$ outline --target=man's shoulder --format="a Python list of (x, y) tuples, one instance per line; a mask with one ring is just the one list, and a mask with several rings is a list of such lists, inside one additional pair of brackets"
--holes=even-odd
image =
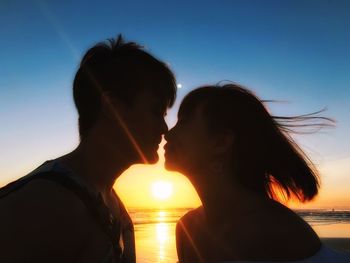
[(71, 229), (79, 229), (89, 218), (87, 209), (83, 202), (71, 191), (63, 186), (52, 181), (41, 179), (37, 179), (29, 182), (24, 185), (19, 189), (9, 194), (0, 200), (0, 209), (4, 215), (0, 220), (2, 224), (8, 224), (14, 228), (20, 227), (24, 224), (27, 231), (38, 228), (37, 230), (46, 228), (52, 232), (58, 232)]
[(27, 183), (19, 189), (8, 195), (4, 198), (0, 199), (0, 210), (3, 214), (0, 218), (0, 229), (2, 234), (0, 238), (0, 243), (2, 248), (7, 248), (7, 251), (18, 249), (31, 255), (35, 258), (45, 258), (45, 255), (36, 255), (35, 248), (41, 247), (42, 253), (47, 253), (49, 257), (61, 249), (62, 258), (69, 257), (79, 254), (92, 240), (100, 240), (104, 245), (108, 241), (91, 216), (83, 201), (78, 198), (73, 192), (61, 185), (49, 180), (41, 179), (36, 179)]
[(79, 211), (84, 207), (83, 203), (74, 192), (60, 184), (53, 181), (39, 178), (40, 179), (31, 180), (12, 192), (0, 199), (1, 204), (8, 204), (15, 205), (14, 209), (15, 208), (22, 208), (27, 209), (31, 207), (34, 208), (38, 208), (41, 206), (48, 208), (51, 210), (60, 211), (59, 207), (55, 207), (52, 205), (58, 204), (65, 205), (66, 209), (73, 208), (81, 208), (77, 210)]

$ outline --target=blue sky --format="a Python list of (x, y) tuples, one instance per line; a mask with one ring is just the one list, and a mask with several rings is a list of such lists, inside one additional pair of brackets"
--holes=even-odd
[[(324, 165), (334, 161), (350, 159), (350, 105), (348, 101), (350, 97), (350, 1), (344, 1), (149, 1), (50, 1), (6, 1), (0, 1), (0, 30), (1, 34), (0, 49), (0, 168), (5, 178), (16, 177), (45, 160), (71, 150), (78, 142), (76, 114), (71, 96), (71, 84), (80, 59), (86, 50), (97, 42), (123, 33), (126, 39), (136, 41), (144, 45), (154, 54), (170, 64), (183, 88), (179, 90), (178, 103), (188, 91), (197, 86), (227, 79), (243, 84), (256, 92), (261, 98), (288, 101), (269, 105), (272, 113), (289, 115), (313, 112), (327, 106), (325, 114), (337, 120), (337, 128), (314, 135), (308, 135), (296, 138), (316, 162)], [(174, 125), (177, 106), (169, 112), (169, 126)]]

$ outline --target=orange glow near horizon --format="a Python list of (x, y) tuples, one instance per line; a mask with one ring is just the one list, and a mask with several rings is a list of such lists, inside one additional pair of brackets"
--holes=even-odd
[[(185, 176), (177, 172), (167, 171), (164, 167), (164, 151), (163, 147), (165, 143), (163, 140), (158, 151), (159, 157), (158, 163), (151, 165), (134, 165), (124, 172), (117, 181), (115, 188), (123, 201), (128, 208), (174, 208), (187, 207), (192, 208), (200, 206), (201, 202), (193, 186)], [(350, 197), (347, 191), (346, 186), (342, 181), (333, 182), (328, 174), (336, 175), (339, 179), (347, 178), (345, 174), (347, 162), (343, 160), (335, 163), (330, 163), (320, 169), (322, 181), (321, 188), (318, 196), (313, 200), (305, 203), (301, 203), (296, 201), (287, 201), (281, 202), (291, 208), (300, 209), (350, 209)], [(338, 166), (338, 169), (333, 168)]]
[[(164, 167), (164, 140), (161, 144), (158, 152), (159, 156), (159, 162), (152, 165), (133, 165), (120, 176), (115, 185), (116, 191), (123, 201), (127, 208), (149, 208), (153, 209), (164, 208), (194, 208), (200, 206), (201, 202), (193, 186), (187, 178), (182, 173), (167, 171)], [(348, 171), (350, 171), (350, 156), (336, 160), (328, 161), (318, 166), (321, 174), (321, 187), (318, 196), (313, 200), (304, 204), (293, 201), (283, 202), (289, 207), (299, 209), (333, 209), (340, 210), (345, 209), (350, 210), (349, 180)], [(40, 157), (26, 162), (12, 168), (6, 167), (1, 167), (1, 174), (0, 187), (18, 178), (23, 176), (33, 170), (45, 160)], [(169, 184), (167, 187), (171, 189), (171, 194), (167, 193), (162, 193), (154, 194), (152, 186), (157, 182), (164, 182)], [(160, 184), (157, 191), (163, 191)], [(158, 199), (158, 194), (164, 197)]]
[(164, 151), (163, 147), (166, 142), (163, 140), (158, 150), (159, 160), (155, 165), (146, 165), (140, 164), (132, 166), (119, 177), (115, 185), (115, 189), (127, 207), (132, 208), (138, 207), (143, 208), (168, 208), (191, 207), (197, 207), (201, 205), (200, 200), (193, 186), (185, 176), (177, 172), (167, 171), (164, 167)]

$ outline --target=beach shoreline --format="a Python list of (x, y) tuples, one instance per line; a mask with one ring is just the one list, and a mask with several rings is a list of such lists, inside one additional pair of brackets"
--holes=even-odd
[[(137, 262), (144, 263), (150, 263), (155, 262), (162, 263), (177, 262), (177, 256), (175, 230), (176, 224), (181, 216), (191, 209), (188, 208), (181, 208), (177, 209), (134, 209), (129, 211), (134, 222), (135, 230), (137, 258)], [(303, 217), (311, 226), (320, 238), (323, 245), (336, 251), (345, 251), (350, 253), (350, 212), (347, 211), (335, 213), (331, 213), (328, 211), (310, 211), (306, 210), (301, 212)]]

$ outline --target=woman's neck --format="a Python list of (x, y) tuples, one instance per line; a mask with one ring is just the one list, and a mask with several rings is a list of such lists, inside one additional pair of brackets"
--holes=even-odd
[(192, 179), (192, 182), (202, 202), (207, 220), (211, 223), (215, 223), (222, 220), (239, 216), (243, 216), (251, 213), (264, 203), (264, 199), (253, 192), (243, 187), (234, 179), (235, 175), (229, 171), (223, 171), (220, 175), (202, 171), (202, 173), (197, 176), (190, 176), (193, 178), (202, 178), (199, 180)]
[(99, 144), (89, 143), (83, 142), (75, 150), (59, 159), (62, 162), (68, 166), (76, 175), (80, 177), (95, 190), (103, 194), (107, 194), (111, 191), (116, 180), (130, 165), (122, 155), (118, 156), (115, 152), (106, 151), (106, 147), (101, 148)]

